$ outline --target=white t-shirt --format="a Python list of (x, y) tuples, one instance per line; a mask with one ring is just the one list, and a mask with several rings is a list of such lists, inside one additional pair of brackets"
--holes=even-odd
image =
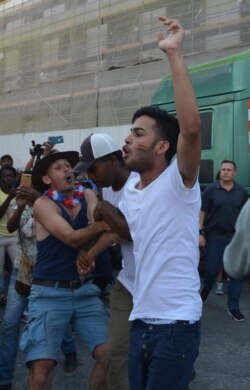
[(199, 185), (197, 181), (191, 190), (184, 185), (175, 160), (162, 174), (145, 188), (141, 190), (135, 188), (138, 178), (128, 181), (125, 186), (123, 196), (118, 206), (125, 216), (128, 223), (133, 240), (136, 270), (133, 294), (134, 306), (129, 320), (141, 319), (147, 322), (151, 320), (167, 322), (178, 320), (196, 321), (201, 317), (202, 305), (199, 292), (200, 280), (198, 271), (199, 251), (198, 245), (199, 211), (201, 206)]
[[(125, 242), (120, 245), (123, 258), (122, 263), (122, 269), (118, 274), (117, 278), (128, 291), (132, 294), (135, 274), (135, 266), (133, 250), (133, 242)], [(102, 188), (103, 199), (109, 202), (113, 205), (117, 207), (123, 195), (124, 187), (118, 191), (113, 191), (112, 187)], [(139, 175), (135, 173), (131, 173), (127, 181), (127, 182), (134, 177), (138, 179)]]

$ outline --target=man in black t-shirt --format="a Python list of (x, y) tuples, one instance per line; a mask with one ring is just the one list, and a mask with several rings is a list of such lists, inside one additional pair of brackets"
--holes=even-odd
[[(206, 255), (205, 274), (203, 287), (201, 293), (202, 300), (206, 301), (215, 281), (217, 276), (223, 265), (223, 255), (225, 248), (231, 240), (235, 231), (235, 224), (240, 211), (242, 207), (248, 198), (247, 192), (242, 186), (235, 182), (234, 178), (236, 174), (236, 165), (233, 161), (225, 160), (221, 163), (219, 179), (215, 182), (206, 188), (202, 196), (202, 205), (200, 215), (200, 236), (199, 243), (201, 248), (206, 248)], [(231, 278), (229, 278), (228, 289), (228, 313), (235, 321), (244, 321), (244, 316), (239, 309), (239, 299), (242, 289), (242, 281)]]

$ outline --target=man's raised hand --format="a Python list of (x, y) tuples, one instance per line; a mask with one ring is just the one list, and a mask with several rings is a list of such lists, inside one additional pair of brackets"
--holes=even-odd
[(175, 50), (181, 47), (184, 37), (184, 30), (178, 20), (174, 19), (170, 19), (166, 17), (163, 16), (159, 16), (158, 19), (163, 22), (163, 23), (166, 27), (167, 31), (167, 33), (161, 32), (157, 32), (157, 36), (158, 44), (159, 48), (166, 53), (171, 50)]

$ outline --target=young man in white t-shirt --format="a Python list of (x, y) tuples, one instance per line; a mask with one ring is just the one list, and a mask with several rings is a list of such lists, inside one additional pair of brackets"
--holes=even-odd
[[(128, 351), (130, 324), (128, 320), (132, 307), (132, 292), (134, 281), (135, 266), (133, 252), (133, 245), (131, 241), (126, 241), (121, 243), (122, 261), (122, 268), (117, 277), (111, 292), (110, 299), (110, 303), (109, 344), (107, 379), (107, 385), (109, 390), (129, 390), (128, 375)], [(101, 188), (101, 194), (104, 202), (100, 202), (98, 210), (102, 214), (107, 211), (107, 202), (113, 206), (117, 207), (122, 198), (124, 187), (126, 183), (134, 176), (139, 177), (138, 174), (132, 173), (125, 167), (122, 156), (122, 152), (112, 137), (107, 134), (99, 133), (88, 136), (81, 144), (81, 152), (82, 156), (81, 160), (73, 170), (77, 174), (86, 172), (88, 176), (97, 186)]]
[[(136, 269), (133, 296), (133, 308), (130, 318), (132, 322), (129, 355), (130, 390), (141, 390), (147, 388), (155, 388), (165, 390), (187, 389), (192, 373), (193, 364), (198, 354), (200, 337), (200, 321), (202, 304), (199, 294), (200, 282), (197, 268), (199, 257), (198, 245), (200, 192), (197, 179), (200, 160), (201, 141), (200, 136), (200, 119), (195, 96), (186, 69), (181, 51), (181, 47), (184, 36), (183, 28), (178, 21), (164, 17), (159, 17), (169, 32), (167, 39), (162, 32), (157, 34), (159, 48), (166, 53), (169, 61), (172, 75), (178, 121), (164, 111), (153, 107), (142, 108), (133, 115), (131, 133), (125, 140), (123, 157), (127, 168), (140, 174), (140, 180), (131, 180), (125, 188), (123, 197), (119, 207), (127, 221), (134, 244), (134, 249)], [(177, 151), (177, 159), (170, 165), (171, 160)]]
[[(133, 309), (130, 316), (132, 323), (130, 335), (129, 358), (129, 374), (130, 390), (156, 389), (161, 390), (187, 390), (192, 374), (194, 362), (198, 354), (200, 339), (200, 321), (202, 304), (199, 292), (200, 282), (198, 271), (199, 254), (198, 245), (199, 228), (200, 192), (198, 181), (198, 173), (200, 161), (201, 140), (200, 133), (200, 118), (195, 96), (185, 65), (181, 49), (184, 36), (184, 30), (178, 21), (164, 17), (159, 17), (169, 32), (167, 39), (163, 33), (157, 33), (158, 46), (168, 57), (172, 75), (178, 121), (175, 117), (158, 108), (152, 107), (143, 107), (133, 115), (131, 133), (125, 140), (123, 155), (125, 166), (131, 171), (138, 172), (141, 177), (129, 180), (125, 186), (119, 209), (112, 218), (111, 212), (107, 212), (104, 218), (116, 232), (125, 238), (132, 238), (135, 258), (135, 279), (133, 291)], [(170, 162), (177, 152), (177, 159), (172, 163)], [(98, 216), (98, 203), (95, 215)]]

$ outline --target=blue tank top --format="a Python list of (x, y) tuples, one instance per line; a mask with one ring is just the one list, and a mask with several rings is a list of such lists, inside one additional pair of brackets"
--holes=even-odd
[[(33, 277), (35, 278), (51, 280), (73, 280), (79, 278), (76, 266), (76, 257), (78, 253), (78, 250), (65, 244), (53, 236), (50, 235), (43, 240), (37, 242), (37, 258), (33, 272)], [(71, 225), (74, 230), (80, 229), (88, 226), (87, 211), (87, 206), (84, 197), (81, 201), (81, 208), (75, 219), (73, 221), (63, 207), (58, 202), (57, 205), (61, 208), (62, 217)]]

